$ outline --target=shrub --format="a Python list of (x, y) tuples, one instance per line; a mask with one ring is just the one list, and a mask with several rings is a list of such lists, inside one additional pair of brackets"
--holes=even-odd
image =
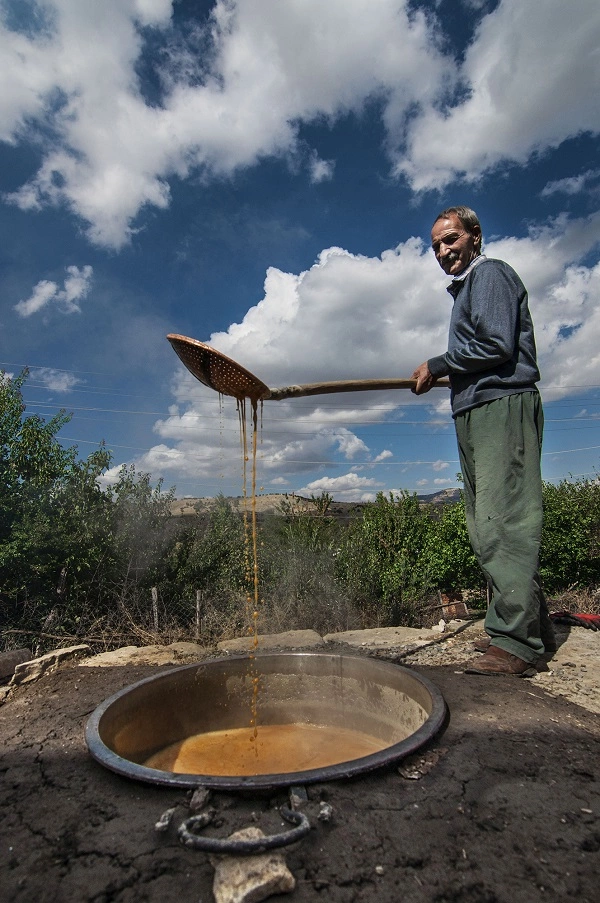
[(432, 588), (432, 573), (425, 551), (431, 524), (429, 511), (422, 509), (416, 495), (404, 492), (396, 495), (392, 493), (387, 497), (379, 492), (375, 502), (366, 505), (362, 517), (349, 528), (337, 555), (337, 573), (339, 578), (362, 606), (365, 622), (381, 625), (417, 624), (420, 606)]
[(464, 508), (464, 503), (462, 501), (443, 506), (440, 511), (432, 512), (431, 526), (425, 541), (424, 554), (427, 559), (430, 570), (430, 579), (437, 588), (445, 592), (467, 589), (474, 589), (485, 584), (485, 579), (474, 554), (469, 540)]
[(543, 487), (544, 521), (540, 557), (540, 573), (546, 590), (551, 593), (575, 587), (585, 588), (598, 585), (600, 581), (600, 481), (589, 480), (564, 481), (557, 484), (545, 483)]
[[(4, 642), (10, 644), (12, 635), (47, 636), (50, 644), (64, 636), (89, 638), (99, 633), (118, 642), (130, 636), (156, 636), (151, 588), (157, 587), (162, 632), (189, 634), (195, 630), (198, 598), (202, 603), (205, 631), (211, 639), (243, 630), (248, 624), (248, 598), (253, 605), (253, 567), (251, 541), (241, 516), (220, 496), (207, 520), (190, 529), (168, 529), (173, 492), (164, 494), (160, 480), (153, 489), (151, 476), (124, 465), (114, 486), (102, 488), (100, 478), (111, 462), (110, 452), (102, 446), (82, 462), (75, 447), (64, 449), (56, 436), (70, 418), (63, 410), (46, 422), (36, 415), (26, 416), (22, 390), (27, 371), (12, 380), (0, 373), (0, 626), (5, 629)], [(397, 624), (420, 626), (423, 606), (433, 590), (475, 589), (485, 582), (469, 544), (462, 502), (436, 509), (422, 506), (414, 493), (379, 494), (346, 528), (330, 515), (332, 497), (326, 493), (309, 501), (286, 495), (276, 516), (266, 519), (259, 529), (260, 627), (261, 631), (311, 627), (323, 633), (354, 627)], [(575, 587), (589, 591), (600, 584), (600, 482), (596, 480), (563, 481), (557, 485), (544, 483), (544, 523), (539, 567), (546, 590), (555, 594)]]

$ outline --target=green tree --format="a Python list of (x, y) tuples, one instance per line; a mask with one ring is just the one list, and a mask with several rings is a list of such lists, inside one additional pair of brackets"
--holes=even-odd
[(556, 592), (572, 586), (583, 587), (597, 586), (600, 581), (600, 481), (583, 479), (574, 481), (564, 480), (557, 484), (543, 483), (544, 521), (540, 557), (540, 571), (545, 589), (549, 592)]
[(431, 527), (426, 537), (423, 554), (428, 561), (432, 583), (439, 589), (446, 592), (467, 589), (473, 589), (485, 583), (485, 579), (472, 549), (468, 534), (463, 501), (442, 506), (439, 511), (431, 511)]
[(271, 539), (278, 546), (285, 546), (287, 555), (299, 552), (329, 550), (337, 531), (336, 520), (328, 514), (333, 498), (324, 491), (320, 496), (311, 496), (312, 509), (304, 499), (286, 493), (278, 507), (280, 517), (275, 520), (276, 529), (271, 531)]
[(311, 496), (310, 501), (293, 495), (286, 495), (281, 501), (276, 515), (268, 518), (261, 532), (261, 588), (265, 602), (265, 614), (274, 630), (312, 628), (326, 633), (347, 626), (346, 607), (342, 600), (344, 594), (335, 578), (335, 555), (339, 545), (340, 528), (336, 520), (329, 512), (333, 498), (324, 491), (320, 496)]
[(51, 623), (53, 632), (64, 631), (76, 615), (69, 613), (69, 604), (74, 603), (74, 586), (85, 577), (88, 586), (104, 555), (104, 528), (107, 522), (106, 500), (96, 480), (110, 461), (110, 454), (102, 448), (92, 454), (86, 462), (77, 461), (77, 447), (63, 448), (56, 435), (71, 418), (63, 410), (46, 422), (37, 415), (27, 416), (21, 390), (28, 376), (26, 370), (13, 380), (2, 373), (0, 380), (0, 589), (3, 601), (1, 617), (5, 624), (36, 625), (39, 630)]
[(4, 373), (0, 374), (0, 575), (0, 588), (8, 604), (13, 604), (35, 584), (39, 584), (39, 589), (45, 588), (45, 580), (51, 555), (45, 541), (40, 545), (56, 482), (72, 464), (75, 456), (75, 449), (64, 450), (55, 437), (57, 432), (71, 419), (63, 410), (46, 423), (37, 415), (26, 417), (22, 389), (28, 374), (26, 370), (12, 380)]
[(111, 503), (111, 528), (122, 598), (126, 596), (129, 587), (138, 583), (142, 579), (147, 583), (157, 580), (157, 569), (166, 544), (166, 525), (171, 516), (170, 507), (174, 497), (174, 489), (164, 493), (162, 479), (153, 488), (150, 473), (137, 472), (134, 464), (123, 464), (116, 482), (106, 490)]
[(339, 577), (350, 590), (357, 593), (365, 609), (366, 619), (384, 624), (409, 626), (418, 622), (420, 605), (432, 587), (432, 575), (430, 566), (424, 551), (431, 526), (429, 510), (421, 508), (416, 494), (403, 492), (396, 495), (392, 493), (387, 497), (379, 492), (375, 502), (366, 505), (363, 517), (350, 528), (337, 556), (337, 568)]
[(13, 526), (31, 505), (36, 505), (41, 493), (45, 492), (72, 462), (75, 454), (75, 449), (65, 450), (55, 438), (60, 429), (70, 420), (70, 416), (61, 411), (46, 423), (37, 415), (25, 417), (25, 406), (22, 395), (22, 387), (29, 374), (25, 369), (18, 377), (10, 378), (4, 372), (0, 372), (0, 542), (5, 543), (10, 537)]
[(176, 537), (169, 554), (169, 570), (171, 582), (177, 593), (192, 602), (197, 590), (216, 598), (221, 597), (238, 596), (249, 588), (251, 580), (249, 571), (248, 548), (249, 538), (245, 536), (243, 519), (221, 494), (216, 498), (214, 507), (204, 525), (184, 532)]

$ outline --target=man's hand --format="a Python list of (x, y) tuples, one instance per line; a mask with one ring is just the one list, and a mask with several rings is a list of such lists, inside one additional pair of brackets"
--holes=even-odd
[(416, 380), (416, 386), (411, 391), (417, 395), (423, 394), (429, 391), (435, 384), (436, 380), (432, 375), (429, 369), (427, 362), (423, 362), (412, 374), (411, 378)]

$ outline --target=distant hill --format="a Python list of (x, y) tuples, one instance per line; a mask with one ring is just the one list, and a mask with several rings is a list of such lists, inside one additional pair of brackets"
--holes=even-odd
[[(315, 507), (311, 499), (290, 493), (276, 493), (274, 494), (261, 494), (256, 497), (256, 510), (259, 518), (282, 513), (282, 505), (292, 504), (297, 513), (315, 514)], [(210, 497), (207, 498), (186, 498), (174, 500), (171, 505), (171, 513), (177, 517), (204, 517), (216, 506), (218, 499)], [(355, 501), (347, 502), (333, 500), (328, 510), (328, 514), (343, 522), (347, 522), (363, 508), (365, 503)], [(446, 489), (435, 493), (418, 495), (419, 500), (424, 504), (440, 506), (458, 501), (460, 497), (460, 489)], [(239, 496), (225, 498), (233, 509), (242, 512), (244, 508), (244, 498)]]
[(450, 488), (429, 494), (419, 494), (417, 498), (424, 503), (437, 505), (450, 504), (459, 501), (461, 496), (461, 490), (457, 488)]

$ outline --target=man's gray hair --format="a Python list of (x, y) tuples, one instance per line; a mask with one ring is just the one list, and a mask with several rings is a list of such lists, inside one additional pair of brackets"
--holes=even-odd
[(460, 205), (447, 208), (438, 214), (434, 222), (434, 224), (440, 220), (448, 218), (451, 215), (456, 215), (466, 230), (472, 235), (474, 227), (478, 227), (481, 233), (481, 225), (478, 217), (474, 210), (468, 207)]

